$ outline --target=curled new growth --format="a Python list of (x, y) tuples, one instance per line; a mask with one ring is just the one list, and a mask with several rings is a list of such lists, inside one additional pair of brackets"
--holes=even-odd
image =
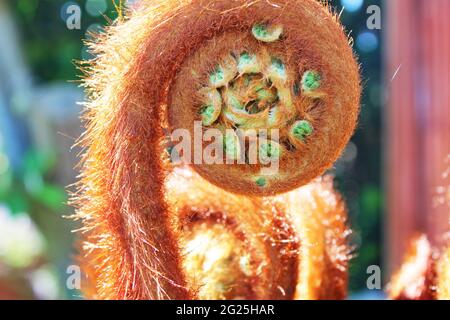
[[(89, 99), (84, 116), (87, 130), (80, 143), (85, 148), (79, 189), (74, 198), (78, 217), (83, 219), (85, 240), (81, 249), (92, 286), (85, 287), (86, 294), (99, 298), (145, 299), (184, 299), (201, 297), (226, 298), (231, 297), (280, 298), (298, 297), (298, 286), (294, 289), (291, 275), (279, 274), (283, 268), (311, 270), (301, 276), (303, 285), (320, 282), (331, 265), (339, 266), (331, 274), (342, 280), (331, 282), (340, 298), (345, 282), (346, 257), (344, 247), (319, 235), (299, 232), (296, 228), (304, 222), (288, 217), (296, 209), (287, 205), (284, 210), (268, 200), (247, 198), (242, 195), (275, 195), (306, 184), (329, 168), (338, 157), (354, 130), (359, 110), (360, 86), (358, 67), (342, 27), (328, 8), (314, 0), (214, 0), (147, 0), (109, 28), (91, 47), (96, 57), (86, 69), (88, 76), (85, 82)], [(279, 139), (275, 140), (269, 133), (265, 142), (258, 146), (257, 153), (279, 160), (279, 172), (265, 176), (260, 164), (193, 164), (193, 169), (214, 185), (240, 195), (224, 197), (227, 201), (220, 202), (220, 192), (216, 195), (218, 206), (212, 210), (200, 191), (192, 190), (192, 194), (175, 195), (167, 182), (172, 171), (167, 152), (167, 134), (182, 127), (192, 133), (194, 121), (200, 121), (204, 129), (212, 128), (235, 132), (262, 129), (279, 129)], [(205, 272), (200, 277), (212, 277), (210, 289), (197, 284), (190, 271), (206, 265), (194, 252), (185, 259), (199, 236), (216, 241), (235, 243), (236, 255), (228, 259), (227, 248), (221, 248), (214, 261), (226, 272), (232, 272), (239, 286), (234, 292), (221, 274)], [(321, 240), (318, 251), (322, 258), (302, 258), (316, 253), (295, 248), (300, 238), (299, 234)], [(235, 156), (240, 150), (245, 158), (249, 150), (235, 148), (234, 139), (222, 140), (224, 152)], [(271, 247), (256, 234), (287, 244)], [(268, 225), (257, 225), (261, 217), (267, 217)], [(205, 203), (190, 203), (203, 196)], [(333, 226), (343, 223), (330, 218)], [(214, 249), (207, 246), (202, 252)], [(318, 222), (317, 228), (326, 228)]]
[(388, 290), (389, 298), (397, 300), (448, 300), (450, 289), (449, 254), (450, 252), (449, 247), (440, 248), (432, 245), (425, 234), (417, 234), (410, 242), (406, 252), (401, 266), (398, 271), (394, 274), (388, 286)]
[[(349, 232), (346, 221), (347, 216), (345, 207), (339, 195), (333, 191), (331, 177), (320, 178), (305, 186), (275, 198), (251, 198), (232, 194), (212, 185), (187, 168), (174, 168), (168, 176), (165, 186), (169, 215), (178, 236), (178, 245), (180, 249), (180, 269), (184, 272), (186, 289), (192, 298), (212, 299), (341, 299), (346, 297), (348, 261), (350, 254), (347, 239)], [(120, 271), (119, 267), (124, 265), (127, 249), (120, 247), (114, 230), (101, 228), (107, 221), (105, 215), (99, 215), (91, 220), (83, 216), (86, 228), (91, 230), (85, 234), (82, 262), (84, 271), (90, 275), (87, 283), (83, 284), (83, 293), (90, 299), (149, 298), (144, 295), (135, 296), (136, 292), (151, 290), (153, 284), (141, 284), (133, 282), (134, 274)], [(125, 283), (134, 284), (127, 292), (121, 290)], [(173, 297), (172, 292), (168, 292), (166, 298)], [(141, 252), (149, 258), (149, 253)]]
[[(204, 130), (213, 129), (222, 132), (223, 141), (214, 141), (223, 147), (223, 157), (235, 158), (236, 164), (222, 161), (211, 163), (195, 163), (192, 154), (187, 161), (194, 164), (194, 169), (206, 179), (223, 188), (236, 193), (254, 195), (272, 195), (288, 191), (308, 182), (331, 166), (340, 154), (354, 130), (359, 109), (360, 89), (358, 67), (342, 28), (328, 10), (315, 1), (299, 0), (295, 1), (281, 1), (271, 4), (265, 1), (248, 2), (244, 1), (215, 1), (210, 3), (217, 11), (200, 15), (196, 21), (191, 21), (179, 35), (182, 42), (195, 45), (176, 67), (176, 75), (167, 88), (167, 105), (169, 129), (185, 128), (194, 137), (193, 123), (200, 120)], [(279, 166), (275, 172), (264, 171), (264, 163), (255, 163), (252, 158), (278, 160)], [(182, 28), (170, 20), (169, 24), (176, 29)], [(204, 142), (203, 150), (207, 150), (208, 142)], [(270, 133), (277, 129), (275, 139)]]

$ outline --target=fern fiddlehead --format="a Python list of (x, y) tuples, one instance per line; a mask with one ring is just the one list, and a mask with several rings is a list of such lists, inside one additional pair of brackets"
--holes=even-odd
[[(298, 270), (282, 276), (273, 271), (285, 258), (292, 271), (299, 262), (299, 254), (278, 254), (287, 247), (271, 248), (255, 235), (260, 234), (289, 243), (293, 246), (303, 246), (290, 216), (295, 209), (276, 205), (273, 198), (256, 200), (243, 196), (269, 196), (295, 189), (321, 174), (336, 160), (355, 128), (358, 112), (360, 89), (358, 69), (347, 38), (335, 16), (314, 0), (254, 1), (237, 0), (195, 1), (156, 0), (144, 2), (124, 20), (116, 23), (92, 46), (97, 57), (87, 69), (89, 75), (85, 83), (89, 98), (84, 115), (87, 131), (80, 143), (85, 147), (79, 190), (73, 201), (78, 207), (77, 216), (83, 220), (85, 240), (82, 251), (87, 263), (86, 269), (93, 279), (92, 296), (98, 298), (138, 299), (231, 297), (288, 298), (296, 294), (292, 284)], [(227, 130), (280, 129), (280, 140), (270, 138), (258, 146), (258, 153), (279, 160), (280, 168), (276, 174), (264, 175), (259, 164), (193, 164), (192, 168), (214, 185), (239, 195), (232, 202), (224, 201), (216, 209), (197, 191), (191, 198), (173, 194), (167, 187), (172, 168), (165, 151), (165, 132), (182, 127), (194, 135), (192, 124), (199, 120), (204, 129)], [(186, 251), (199, 234), (212, 239), (221, 232), (228, 243), (236, 243), (241, 258), (229, 257), (224, 247), (221, 256), (232, 259), (225, 267), (247, 274), (239, 292), (231, 292), (222, 280), (216, 281), (217, 286), (202, 293), (187, 270), (198, 267), (198, 258), (185, 259)], [(223, 140), (224, 152), (236, 157), (249, 151), (237, 149), (232, 133)], [(252, 202), (257, 212), (228, 211), (227, 207)], [(265, 216), (277, 230), (268, 230), (266, 225), (253, 223), (250, 214)], [(258, 265), (272, 266), (262, 271), (261, 283), (252, 283)], [(203, 210), (197, 211), (191, 201), (203, 197)], [(247, 226), (245, 232), (233, 226), (233, 219)], [(187, 217), (202, 222), (189, 224)], [(191, 208), (182, 213), (181, 206)], [(282, 216), (278, 221), (276, 211)], [(279, 228), (283, 221), (287, 226)]]

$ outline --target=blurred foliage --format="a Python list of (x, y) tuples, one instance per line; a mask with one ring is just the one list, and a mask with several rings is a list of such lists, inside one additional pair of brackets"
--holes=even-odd
[[(97, 26), (104, 25), (118, 16), (116, 7), (122, 2), (118, 0), (105, 0), (107, 8), (103, 15), (93, 16), (87, 13), (86, 7), (90, 1), (38, 0), (8, 0), (10, 7), (15, 15), (21, 31), (23, 42), (25, 57), (38, 81), (46, 82), (58, 80), (66, 81), (71, 80), (77, 80), (81, 74), (75, 67), (74, 62), (89, 57), (83, 41), (87, 38), (87, 30), (98, 30)], [(81, 30), (69, 30), (66, 25), (65, 16), (65, 11), (70, 4), (78, 4), (81, 9)]]
[[(348, 164), (341, 170), (336, 169), (336, 185), (343, 194), (350, 212), (350, 220), (355, 233), (352, 239), (355, 250), (355, 258), (351, 261), (350, 276), (350, 286), (351, 290), (366, 289), (366, 281), (368, 276), (366, 272), (368, 266), (373, 265), (382, 266), (382, 212), (384, 212), (384, 192), (381, 179), (382, 175), (382, 94), (381, 90), (382, 68), (381, 54), (382, 50), (382, 29), (380, 30), (369, 30), (378, 38), (378, 46), (372, 51), (361, 50), (355, 43), (354, 48), (359, 60), (361, 69), (363, 92), (359, 125), (352, 140), (357, 150), (357, 155), (354, 163)], [(361, 33), (367, 32), (366, 22), (369, 15), (365, 12), (367, 7), (371, 5), (377, 5), (382, 8), (381, 0), (365, 0), (360, 10), (353, 12), (342, 11), (341, 19), (347, 30), (351, 32), (351, 36), (356, 39)], [(336, 0), (331, 2), (337, 6), (336, 12), (340, 12), (342, 8), (341, 1)]]
[(54, 154), (45, 154), (36, 150), (29, 150), (26, 154), (21, 165), (20, 170), (12, 171), (12, 169), (6, 170), (0, 175), (0, 203), (7, 205), (13, 214), (31, 212), (35, 206), (43, 206), (52, 211), (59, 212), (63, 209), (67, 197), (63, 187), (50, 183), (47, 175), (55, 164), (56, 158)]
[[(351, 265), (351, 290), (364, 288), (367, 279), (366, 268), (372, 264), (381, 265), (381, 213), (384, 209), (384, 200), (381, 179), (382, 150), (381, 145), (381, 45), (371, 51), (360, 50), (355, 44), (355, 49), (360, 61), (364, 88), (359, 126), (352, 141), (357, 153), (353, 161), (340, 161), (335, 167), (336, 184), (344, 196), (350, 211), (350, 219), (355, 232), (352, 241), (356, 248), (356, 255)], [(108, 0), (104, 15), (88, 15), (85, 1), (27, 0), (8, 0), (20, 29), (23, 42), (25, 57), (32, 70), (37, 82), (47, 82), (59, 80), (65, 81), (78, 79), (80, 75), (73, 62), (88, 57), (83, 39), (88, 38), (87, 31), (98, 30), (100, 26), (117, 17), (114, 1)], [(27, 211), (35, 205), (43, 206), (56, 211), (65, 200), (62, 187), (51, 184), (51, 169), (56, 160), (54, 155), (41, 154), (35, 150), (30, 150), (25, 158), (22, 169), (16, 175), (8, 170), (0, 181), (0, 202), (7, 203), (14, 212)], [(343, 11), (341, 17), (347, 30), (352, 30), (351, 36), (355, 37), (366, 30), (366, 21), (369, 15), (364, 12), (368, 6), (374, 4), (381, 5), (381, 0), (366, 0), (361, 8), (356, 12)], [(69, 30), (63, 18), (63, 12), (69, 3), (78, 4), (82, 10), (81, 30)], [(340, 0), (331, 1), (337, 13), (342, 9)], [(382, 35), (380, 30), (373, 30), (380, 45)]]
[[(14, 163), (0, 146), (0, 206), (6, 206), (8, 210), (2, 210), (3, 214), (12, 214), (9, 221), (5, 216), (3, 223), (9, 223), (10, 235), (7, 239), (3, 238), (5, 256), (0, 256), (0, 271), (5, 264), (11, 268), (9, 276), (13, 281), (9, 284), (14, 285), (21, 281), (40, 284), (32, 291), (40, 297), (52, 297), (52, 295), (39, 294), (39, 290), (47, 288), (52, 284), (57, 287), (49, 291), (58, 293), (58, 297), (73, 296), (74, 292), (70, 292), (65, 288), (66, 266), (72, 263), (73, 235), (70, 230), (74, 228), (73, 223), (61, 217), (71, 211), (67, 206), (67, 194), (64, 186), (56, 183), (59, 179), (55, 170), (59, 154), (68, 150), (43, 151), (33, 144), (28, 127), (30, 123), (26, 118), (26, 113), (18, 114), (13, 109), (11, 104), (11, 123), (17, 130), (13, 133), (23, 135), (22, 139), (16, 135), (14, 144), (21, 145), (21, 149), (26, 150)], [(117, 17), (114, 1), (92, 0), (72, 1), (38, 0), (5, 0), (18, 27), (23, 56), (27, 65), (31, 70), (33, 85), (44, 85), (51, 82), (67, 82), (79, 79), (80, 73), (76, 68), (75, 62), (89, 57), (84, 41), (88, 36), (88, 32), (97, 31), (109, 21)], [(27, 250), (21, 249), (21, 244), (26, 245), (27, 239), (22, 236), (27, 224), (34, 227), (37, 233), (43, 236), (45, 251), (31, 255), (33, 248)], [(66, 24), (67, 6), (77, 3), (81, 9), (81, 30), (69, 30)], [(29, 288), (17, 291), (20, 296), (31, 297)], [(102, 3), (106, 4), (104, 13), (96, 12)], [(15, 261), (26, 261), (28, 265), (21, 264), (20, 269)], [(16, 233), (23, 238), (20, 242), (17, 237), (13, 237)]]

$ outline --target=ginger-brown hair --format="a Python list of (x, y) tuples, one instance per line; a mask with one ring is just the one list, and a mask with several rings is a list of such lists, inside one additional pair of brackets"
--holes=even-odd
[[(349, 234), (346, 209), (342, 199), (333, 189), (331, 177), (320, 178), (305, 186), (276, 197), (264, 198), (253, 198), (230, 193), (211, 184), (187, 168), (174, 168), (168, 175), (165, 187), (165, 195), (168, 205), (169, 220), (177, 237), (180, 267), (186, 280), (184, 285), (190, 298), (209, 299), (342, 299), (346, 297), (348, 277), (348, 261), (351, 255), (347, 240)], [(150, 289), (154, 284), (140, 284), (135, 282), (135, 275), (129, 272), (120, 271), (127, 253), (124, 247), (117, 247), (115, 229), (101, 228), (107, 221), (105, 214), (94, 217), (81, 216), (87, 230), (83, 237), (81, 261), (84, 271), (89, 276), (82, 288), (86, 297), (93, 299), (144, 299), (152, 296), (135, 296), (136, 292), (143, 290), (139, 285), (145, 285)], [(121, 289), (126, 282), (134, 284), (125, 295)], [(158, 298), (174, 298), (171, 290)], [(151, 252), (143, 251), (142, 255), (152, 260)]]
[(388, 286), (388, 294), (390, 299), (399, 300), (447, 300), (450, 298), (449, 294), (450, 290), (450, 251), (448, 246), (441, 247), (432, 245), (425, 234), (416, 234), (410, 241), (401, 266), (394, 274)]
[[(88, 264), (87, 269), (94, 279), (93, 298), (147, 299), (167, 298), (182, 299), (198, 297), (198, 290), (192, 288), (183, 265), (179, 228), (174, 221), (174, 210), (165, 187), (170, 170), (165, 149), (165, 130), (188, 126), (199, 117), (198, 93), (206, 78), (223, 59), (224, 52), (238, 54), (240, 39), (245, 50), (253, 49), (258, 53), (266, 52), (280, 60), (287, 73), (287, 95), (291, 94), (289, 121), (282, 123), (288, 128), (302, 120), (296, 140), (292, 141), (292, 131), (281, 133), (290, 140), (280, 147), (286, 149), (280, 160), (280, 174), (255, 185), (255, 168), (248, 166), (223, 166), (195, 165), (194, 169), (213, 184), (238, 194), (274, 195), (303, 185), (324, 172), (338, 157), (354, 130), (359, 109), (360, 86), (358, 68), (347, 38), (336, 18), (327, 7), (313, 0), (252, 1), (242, 0), (157, 0), (143, 2), (136, 11), (130, 11), (126, 17), (107, 29), (91, 47), (96, 57), (86, 69), (88, 74), (85, 84), (88, 95), (85, 114), (86, 132), (80, 143), (85, 148), (79, 189), (73, 202), (77, 205), (77, 216), (83, 219), (86, 240), (82, 249)], [(276, 42), (266, 44), (264, 37), (254, 40), (249, 34), (257, 27), (253, 36), (277, 33), (280, 25), (283, 30)], [(236, 203), (220, 202), (219, 218), (228, 206), (239, 206), (250, 200), (240, 196), (235, 198)], [(270, 94), (275, 80), (263, 84)], [(292, 291), (286, 286), (283, 290), (288, 297)], [(245, 215), (236, 212), (235, 216), (238, 220)], [(193, 190), (193, 198), (202, 197)], [(282, 260), (276, 255), (270, 261)], [(274, 211), (275, 205), (264, 209)], [(278, 89), (278, 100), (283, 100)]]

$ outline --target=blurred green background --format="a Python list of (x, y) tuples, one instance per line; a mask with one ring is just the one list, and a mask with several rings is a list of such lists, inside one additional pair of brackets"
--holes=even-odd
[[(67, 187), (76, 180), (76, 157), (79, 150), (71, 147), (81, 132), (79, 117), (81, 106), (76, 103), (83, 101), (83, 92), (78, 86), (81, 74), (74, 61), (90, 59), (84, 41), (117, 17), (117, 8), (124, 4), (117, 0), (80, 0), (76, 1), (38, 0), (0, 0), (0, 24), (5, 44), (0, 49), (0, 298), (59, 299), (79, 299), (82, 295), (66, 286), (68, 266), (74, 264), (75, 238), (71, 231), (78, 227), (76, 223), (65, 218), (73, 212), (67, 205)], [(354, 48), (359, 57), (364, 89), (361, 114), (358, 129), (347, 149), (332, 171), (336, 176), (336, 186), (343, 193), (350, 211), (350, 219), (354, 232), (351, 241), (355, 249), (355, 256), (351, 264), (351, 292), (357, 297), (366, 290), (367, 270), (368, 265), (381, 265), (382, 243), (381, 229), (384, 204), (381, 176), (382, 151), (381, 146), (381, 55), (382, 35), (380, 30), (368, 30), (366, 24), (369, 15), (365, 12), (369, 5), (382, 5), (379, 0), (336, 0), (331, 2), (337, 13), (341, 12), (342, 21), (354, 40)], [(66, 25), (67, 7), (76, 4), (81, 10), (81, 29), (69, 30)]]

